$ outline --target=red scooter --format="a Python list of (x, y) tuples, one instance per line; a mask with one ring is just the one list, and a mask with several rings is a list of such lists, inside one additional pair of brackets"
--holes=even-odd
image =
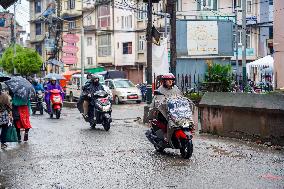
[(54, 114), (58, 120), (60, 117), (63, 104), (63, 100), (61, 95), (61, 91), (57, 89), (54, 89), (49, 91), (50, 93), (50, 112), (48, 112), (50, 116), (50, 118), (54, 118), (53, 117)]

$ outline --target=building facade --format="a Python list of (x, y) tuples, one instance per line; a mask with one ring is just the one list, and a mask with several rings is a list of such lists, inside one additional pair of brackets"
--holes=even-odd
[[(0, 57), (6, 48), (8, 48), (12, 42), (13, 36), (13, 27), (14, 29), (13, 22), (13, 14), (8, 12), (3, 11), (2, 13), (0, 10)], [(26, 33), (25, 32), (22, 27), (17, 22), (16, 31), (16, 44), (17, 44), (23, 45), (23, 38), (22, 34)]]

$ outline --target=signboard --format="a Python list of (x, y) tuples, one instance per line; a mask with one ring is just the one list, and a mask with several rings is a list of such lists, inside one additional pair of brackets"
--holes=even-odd
[(64, 42), (69, 43), (75, 43), (79, 42), (79, 37), (75, 34), (66, 34), (65, 36), (64, 34), (62, 38)]
[(45, 42), (44, 46), (45, 44), (45, 48), (47, 51), (51, 51), (54, 50), (55, 46), (55, 40), (53, 39), (45, 39)]
[(218, 54), (218, 28), (217, 21), (193, 21), (187, 23), (187, 41), (188, 55), (214, 55)]
[(76, 56), (68, 55), (64, 56), (63, 56), (61, 60), (64, 64), (72, 65), (77, 63), (78, 59)]
[[(247, 48), (246, 51), (246, 56), (254, 56), (255, 54), (254, 48)], [(238, 56), (242, 56), (242, 48), (238, 48)], [(234, 53), (234, 56), (236, 56), (236, 53)]]
[(78, 47), (70, 45), (66, 45), (68, 46), (63, 46), (62, 49), (63, 52), (66, 53), (70, 53), (74, 54), (78, 52), (79, 48), (78, 50)]
[(252, 25), (250, 24), (256, 24), (257, 22), (257, 17), (255, 16), (250, 16), (252, 17), (247, 17), (246, 20), (246, 24)]

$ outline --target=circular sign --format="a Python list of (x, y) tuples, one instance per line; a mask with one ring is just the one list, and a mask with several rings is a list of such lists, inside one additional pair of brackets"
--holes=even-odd
[(64, 42), (69, 43), (75, 43), (79, 42), (79, 37), (75, 34), (67, 34), (62, 37), (62, 38)]
[(62, 51), (65, 53), (77, 53), (79, 49), (78, 47), (69, 45), (70, 46), (64, 46), (62, 47)]

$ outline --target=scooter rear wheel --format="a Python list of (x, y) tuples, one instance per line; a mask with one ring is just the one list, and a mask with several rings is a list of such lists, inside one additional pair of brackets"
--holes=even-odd
[(182, 142), (182, 146), (180, 150), (181, 155), (184, 159), (188, 159), (192, 156), (193, 150), (193, 145), (192, 140), (183, 140)]
[(60, 113), (61, 115), (60, 110), (56, 110), (56, 119), (59, 119), (60, 117)]

